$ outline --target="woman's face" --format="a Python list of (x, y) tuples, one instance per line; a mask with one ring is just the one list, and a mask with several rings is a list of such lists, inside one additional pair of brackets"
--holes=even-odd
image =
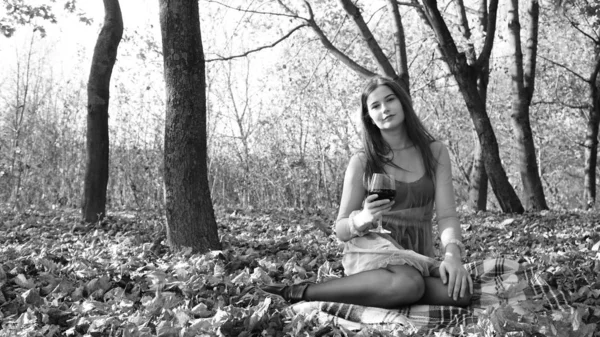
[(404, 112), (403, 107), (399, 99), (387, 85), (380, 85), (368, 96), (366, 102), (369, 115), (377, 127), (382, 130), (388, 130), (396, 128), (404, 122)]

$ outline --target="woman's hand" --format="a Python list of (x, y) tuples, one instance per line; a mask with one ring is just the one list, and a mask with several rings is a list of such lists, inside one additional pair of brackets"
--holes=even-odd
[(461, 262), (460, 258), (449, 254), (447, 254), (439, 267), (440, 275), (442, 282), (448, 286), (448, 296), (453, 298), (456, 302), (461, 297), (467, 296), (467, 289), (472, 295), (473, 291), (473, 282), (470, 275), (466, 270)]
[(375, 200), (379, 196), (375, 195), (370, 195), (365, 198), (364, 206), (360, 213), (355, 216), (355, 225), (357, 230), (361, 232), (377, 227), (376, 220), (382, 217), (383, 214), (389, 211), (394, 204), (394, 201), (390, 201), (387, 199), (376, 201)]

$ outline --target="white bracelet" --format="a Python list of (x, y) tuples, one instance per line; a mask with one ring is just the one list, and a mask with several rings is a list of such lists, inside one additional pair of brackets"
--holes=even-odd
[(358, 229), (356, 227), (354, 220), (355, 215), (359, 212), (355, 211), (351, 213), (348, 218), (348, 224), (350, 232), (352, 237), (360, 237), (364, 236), (367, 232), (368, 231), (358, 231)]
[[(457, 245), (460, 251), (460, 257), (463, 258), (466, 256), (466, 250), (464, 245), (460, 240), (456, 239), (449, 239), (444, 248), (445, 251), (448, 244), (453, 244)], [(446, 253), (444, 254), (448, 254), (450, 253)]]

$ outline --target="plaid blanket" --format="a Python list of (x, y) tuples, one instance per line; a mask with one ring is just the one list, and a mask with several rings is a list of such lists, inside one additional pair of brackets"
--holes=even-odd
[(386, 329), (396, 329), (414, 332), (427, 336), (439, 336), (445, 333), (450, 335), (463, 334), (465, 327), (478, 323), (478, 317), (492, 308), (497, 308), (501, 306), (510, 306), (515, 313), (523, 315), (526, 311), (521, 305), (524, 300), (532, 300), (551, 312), (555, 310), (562, 311), (571, 311), (567, 296), (562, 292), (550, 287), (540, 275), (538, 268), (520, 264), (515, 261), (499, 258), (473, 262), (466, 265), (467, 270), (471, 273), (474, 284), (474, 292), (471, 306), (466, 308), (448, 306), (414, 305), (395, 310), (328, 302), (300, 302), (287, 308), (285, 314), (289, 317), (293, 317), (298, 314), (316, 314), (319, 321), (323, 323), (332, 323), (350, 330), (359, 330), (367, 326), (376, 326)]

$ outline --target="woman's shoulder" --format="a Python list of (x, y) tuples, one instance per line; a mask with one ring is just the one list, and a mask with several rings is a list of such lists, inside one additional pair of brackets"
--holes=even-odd
[(366, 165), (367, 161), (367, 157), (365, 152), (363, 151), (358, 151), (354, 153), (350, 159), (349, 164), (349, 166), (358, 166), (363, 169)]
[(444, 152), (448, 152), (447, 151), (446, 145), (442, 142), (438, 140), (433, 140), (429, 145), (430, 148), (435, 158), (439, 158)]

